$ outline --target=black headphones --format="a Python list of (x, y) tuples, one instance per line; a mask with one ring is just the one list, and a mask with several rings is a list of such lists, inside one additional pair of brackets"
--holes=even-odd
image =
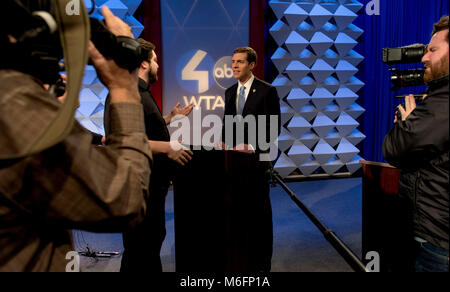
[[(52, 0), (4, 0), (5, 6), (0, 13), (0, 44), (7, 52), (0, 56), (0, 67), (14, 69), (34, 76), (47, 84), (56, 84), (60, 78), (59, 72), (65, 70), (62, 62), (63, 56), (63, 51), (60, 43), (58, 27), (52, 15)], [(133, 38), (121, 36), (117, 37), (107, 29), (103, 21), (90, 17), (91, 29), (91, 39), (97, 48), (105, 57), (114, 59), (118, 65), (131, 71), (137, 69), (142, 62), (149, 59), (149, 52), (144, 48)], [(95, 1), (93, 1), (93, 9), (95, 6)], [(13, 42), (10, 37), (14, 38)]]

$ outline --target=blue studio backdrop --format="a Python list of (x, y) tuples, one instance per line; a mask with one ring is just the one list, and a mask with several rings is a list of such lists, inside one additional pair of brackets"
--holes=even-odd
[[(231, 59), (235, 48), (249, 45), (249, 0), (161, 0), (162, 39), (164, 68), (163, 73), (163, 112), (168, 114), (179, 101), (183, 107), (191, 103), (195, 105), (195, 109), (189, 119), (193, 126), (182, 137), (183, 143), (197, 145), (203, 144), (207, 145), (214, 144), (210, 139), (200, 140), (204, 133), (212, 131), (216, 140), (220, 139), (221, 128), (211, 129), (209, 125), (201, 122), (201, 117), (209, 116), (220, 122), (223, 115), (225, 105), (224, 98), (224, 91), (236, 82), (231, 67)], [(180, 127), (176, 125), (168, 129), (173, 132)]]

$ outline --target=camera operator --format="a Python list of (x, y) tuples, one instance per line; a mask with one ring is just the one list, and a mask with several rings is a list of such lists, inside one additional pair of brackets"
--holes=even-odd
[(422, 59), (426, 69), (424, 79), (429, 88), (424, 100), (417, 106), (413, 95), (406, 96), (405, 107), (399, 105), (398, 109), (401, 114), (401, 120), (395, 118), (395, 124), (385, 138), (383, 145), (383, 154), (388, 162), (402, 170), (399, 186), (399, 196), (407, 202), (407, 207), (411, 215), (413, 232), (411, 240), (415, 247), (415, 253), (408, 256), (417, 272), (428, 271), (448, 272), (449, 256), (449, 114), (449, 16), (444, 16), (439, 22), (435, 24), (431, 40)]
[[(106, 147), (91, 146), (92, 135), (76, 121), (69, 135), (59, 143), (42, 151), (20, 158), (0, 160), (0, 271), (65, 271), (69, 262), (66, 258), (68, 252), (74, 251), (71, 229), (79, 229), (97, 232), (120, 232), (142, 220), (146, 208), (145, 200), (148, 195), (149, 162), (152, 158), (145, 133), (143, 113), (138, 87), (137, 71), (131, 72), (118, 66), (114, 60), (105, 58), (91, 42), (88, 49), (90, 57), (100, 79), (110, 92), (111, 104), (110, 110), (111, 130), (106, 141)], [(56, 116), (58, 111), (63, 105), (55, 99), (45, 90), (41, 81), (35, 77), (16, 70), (0, 69), (0, 157), (5, 157), (4, 153), (17, 151), (31, 141), (31, 137)], [(112, 33), (133, 38), (129, 26), (113, 15), (107, 7), (103, 7), (102, 12), (107, 26)]]

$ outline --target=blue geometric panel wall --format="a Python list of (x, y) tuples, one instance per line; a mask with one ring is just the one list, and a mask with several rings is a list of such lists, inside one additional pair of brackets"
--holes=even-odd
[(273, 0), (268, 3), (278, 19), (269, 32), (279, 47), (272, 56), (272, 60), (279, 73), (273, 84), (277, 89), (280, 98), (281, 110), (282, 130), (278, 140), (281, 154), (275, 164), (275, 169), (285, 178), (295, 171), (309, 177), (317, 173), (330, 175), (347, 172), (354, 173), (361, 167), (358, 147), (354, 147), (366, 138), (358, 129), (359, 123), (355, 120), (366, 111), (356, 103), (358, 97), (357, 93), (365, 84), (354, 76), (358, 71), (357, 67), (364, 58), (354, 50), (363, 31), (351, 23), (358, 17), (357, 13), (364, 7), (357, 0)]
[[(76, 119), (86, 128), (90, 131), (104, 135), (103, 117), (105, 101), (108, 93), (108, 91), (98, 79), (95, 69), (91, 66), (87, 66), (82, 84), (82, 89), (80, 93), (80, 106), (75, 115)], [(103, 5), (108, 6), (113, 13), (132, 27), (133, 36), (137, 37), (141, 34), (144, 28), (133, 16), (133, 15), (143, 0), (96, 0), (94, 14), (99, 15), (101, 14), (100, 10)], [(85, 4), (88, 10), (90, 10), (92, 6), (92, 1), (88, 0), (85, 0)]]

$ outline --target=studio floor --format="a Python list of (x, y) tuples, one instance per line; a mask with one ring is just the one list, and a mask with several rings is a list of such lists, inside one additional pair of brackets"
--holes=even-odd
[[(271, 197), (273, 212), (274, 240), (274, 251), (272, 261), (272, 272), (351, 272), (352, 270), (348, 265), (327, 241), (321, 233), (281, 187), (271, 187)], [(362, 178), (345, 178), (287, 183), (288, 187), (295, 192), (301, 201), (357, 255), (361, 258), (361, 225), (362, 203)], [(86, 247), (95, 252), (119, 252), (119, 255), (108, 258), (93, 258), (81, 256), (81, 270), (85, 272), (115, 272), (120, 270), (121, 255), (123, 248), (121, 234), (100, 234), (74, 230), (74, 242), (77, 251), (86, 251)], [(161, 255), (164, 272), (175, 272), (174, 218), (173, 195), (171, 190), (167, 196), (166, 207), (166, 218), (167, 236), (162, 248)]]

